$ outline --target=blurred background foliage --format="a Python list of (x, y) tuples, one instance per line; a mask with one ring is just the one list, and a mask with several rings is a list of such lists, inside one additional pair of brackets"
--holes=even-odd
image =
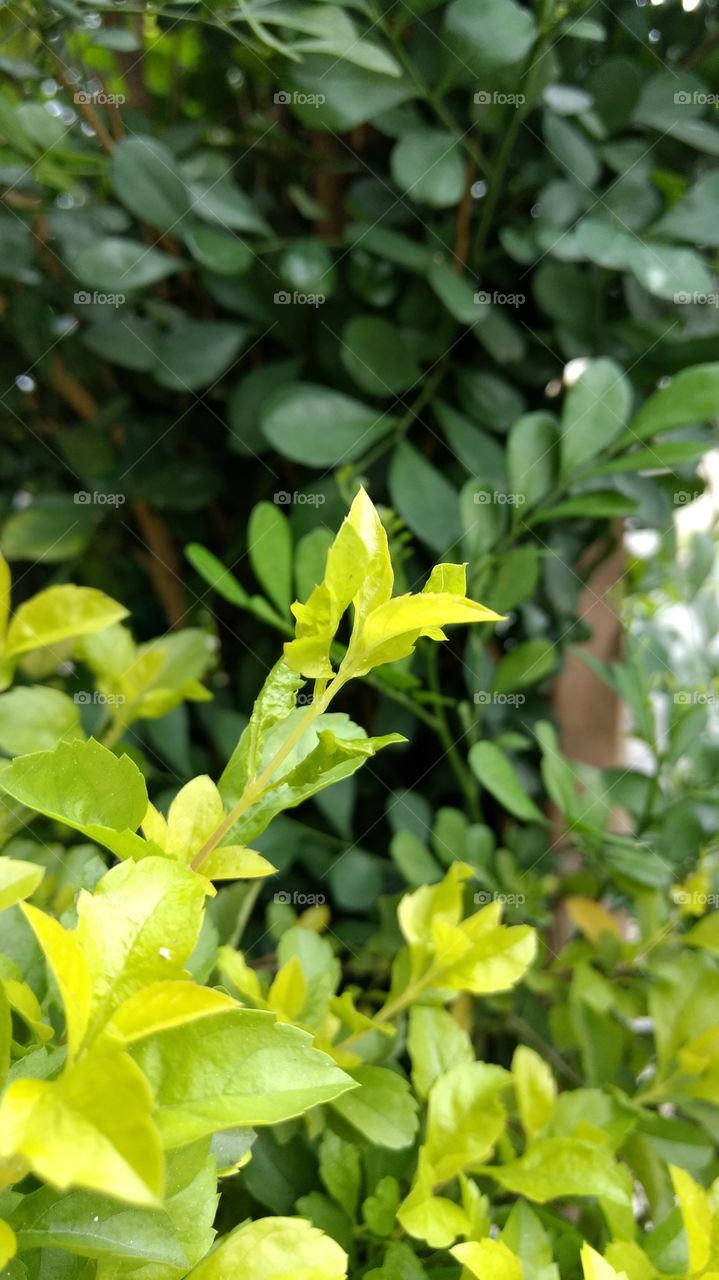
[[(73, 732), (95, 732), (134, 756), (162, 808), (191, 775), (224, 767), (281, 640), (292, 634), (291, 604), (321, 577), (325, 551), (360, 481), (380, 507), (400, 573), (397, 590), (416, 589), (436, 560), (467, 560), (470, 592), (508, 617), (358, 682), (348, 708), (371, 733), (402, 731), (408, 743), (273, 825), (259, 846), (281, 871), (264, 889), (224, 888), (213, 903), (192, 972), (209, 979), (223, 944), (241, 945), (259, 970), (275, 968), (274, 949), (300, 917), (328, 974), (333, 950), (357, 990), (383, 984), (400, 941), (394, 909), (401, 891), (439, 880), (458, 857), (474, 868), (477, 903), (501, 895), (507, 919), (539, 927), (542, 962), (516, 992), (456, 1010), (482, 1058), (508, 1063), (518, 1042), (537, 1049), (573, 1094), (567, 1121), (607, 1133), (648, 1193), (635, 1212), (648, 1234), (649, 1271), (616, 1254), (632, 1279), (684, 1272), (687, 1253), (666, 1167), (671, 1160), (706, 1183), (717, 1175), (717, 753), (717, 563), (711, 510), (703, 533), (679, 540), (676, 517), (703, 494), (697, 463), (712, 447), (719, 402), (717, 255), (719, 36), (714, 2), (517, 5), (514, 0), (317, 3), (277, 0), (206, 4), (12, 0), (0, 10), (0, 296), (2, 404), (0, 443), (0, 546), (13, 567), (15, 605), (48, 584), (72, 581), (105, 589), (132, 612), (123, 644), (142, 675), (125, 719), (86, 691), (121, 688), (96, 645), (24, 659), (18, 681), (78, 695)], [(261, 1136), (230, 1217), (299, 1209), (330, 1231), (310, 1136), (299, 1126)], [(579, 1231), (593, 1236), (599, 1209), (588, 1204), (577, 1214), (541, 1210), (565, 1274), (575, 1276)], [(7, 755), (45, 745), (53, 725), (18, 727), (16, 689), (0, 699), (0, 748)], [(64, 909), (72, 895), (57, 828), (48, 827), (54, 906)], [(400, 1159), (367, 1150), (366, 1192), (407, 1173)], [(64, 853), (66, 868), (93, 884), (105, 864), (86, 844)], [(414, 1280), (426, 1272), (393, 1244), (380, 1280)], [(30, 840), (15, 833), (6, 850), (29, 857)]]
[[(711, 537), (698, 542), (668, 586), (664, 579), (677, 554), (674, 514), (703, 490), (695, 465), (710, 446), (719, 397), (716, 294), (719, 48), (712, 4), (539, 5), (528, 9), (508, 0), (400, 3), (85, 4), (78, 0), (14, 3), (4, 6), (0, 126), (3, 429), (0, 444), (0, 546), (14, 566), (18, 599), (48, 583), (72, 580), (107, 589), (130, 608), (138, 640), (189, 625), (216, 637), (211, 699), (136, 723), (122, 738), (165, 799), (193, 772), (221, 767), (291, 620), (289, 604), (317, 581), (332, 532), (360, 480), (380, 505), (408, 589), (439, 559), (467, 559), (471, 593), (509, 615), (496, 632), (451, 639), (440, 655), (422, 651), (402, 669), (363, 682), (361, 719), (377, 733), (400, 728), (409, 746), (273, 827), (270, 854), (289, 886), (327, 894), (338, 934), (353, 945), (382, 937), (383, 895), (438, 877), (453, 856), (472, 862), (488, 891), (522, 893), (521, 916), (557, 928), (553, 894), (648, 894), (661, 917), (671, 885), (698, 865), (715, 828), (714, 733), (701, 740), (711, 716), (711, 646), (657, 626), (657, 582), (710, 634), (713, 603)], [(630, 708), (636, 762), (567, 764), (553, 718), (553, 689), (567, 657), (592, 634), (597, 594), (581, 605), (584, 583), (609, 564), (617, 602), (629, 582), (639, 590), (624, 651), (586, 660)], [(654, 536), (649, 560), (616, 561), (622, 523)], [(69, 670), (70, 688), (88, 684), (82, 664)], [(270, 902), (277, 932), (290, 909)], [(556, 828), (539, 821), (550, 797)]]

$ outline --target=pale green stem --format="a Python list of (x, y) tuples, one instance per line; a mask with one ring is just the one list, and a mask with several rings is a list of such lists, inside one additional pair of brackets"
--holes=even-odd
[(315, 719), (326, 710), (331, 700), (350, 677), (350, 672), (340, 671), (329, 684), (320, 698), (314, 701), (295, 729), (287, 738), (263, 771), (248, 783), (236, 805), (230, 810), (196, 855), (191, 864), (193, 870), (197, 871), (204, 860), (228, 833), (238, 820), (261, 796), (268, 784)]
[[(378, 1012), (372, 1020), (376, 1023), (383, 1023), (390, 1021), (440, 977), (447, 967), (446, 965), (434, 965), (419, 979), (409, 984), (402, 993), (393, 1000), (385, 1004)], [(371, 1032), (371, 1028), (363, 1028), (338, 1043), (335, 1048), (342, 1051)]]

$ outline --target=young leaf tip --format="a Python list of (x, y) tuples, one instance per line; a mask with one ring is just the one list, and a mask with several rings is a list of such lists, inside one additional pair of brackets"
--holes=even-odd
[[(421, 592), (392, 596), (394, 576), (387, 535), (376, 508), (364, 488), (360, 489), (328, 552), (323, 581), (315, 587), (305, 603), (295, 602), (291, 608), (296, 621), (295, 639), (284, 644), (285, 659), (292, 670), (308, 678), (342, 681), (367, 674), (375, 667), (410, 656), (420, 636), (439, 641), (446, 639), (445, 625), (503, 621), (503, 616), (466, 596), (466, 564), (438, 563)], [(341, 620), (351, 604), (354, 613), (348, 650), (337, 672), (332, 668), (331, 651)]]

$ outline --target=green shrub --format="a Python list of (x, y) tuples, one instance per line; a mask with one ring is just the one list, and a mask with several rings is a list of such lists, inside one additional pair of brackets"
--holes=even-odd
[[(0, 1069), (8, 1068), (0, 1144), (3, 1280), (172, 1280), (188, 1273), (262, 1280), (454, 1280), (464, 1271), (483, 1280), (713, 1280), (719, 1272), (716, 1225), (717, 1123), (716, 609), (711, 538), (697, 539), (676, 573), (674, 512), (702, 489), (694, 465), (710, 445), (719, 402), (715, 300), (717, 137), (709, 109), (719, 78), (712, 8), (619, 3), (611, 13), (487, 0), (392, 5), (90, 6), (79, 0), (41, 6), (5, 5), (0, 124), (4, 426), (0, 443), (0, 546), (15, 570), (14, 605), (0, 657), (1, 923)], [(616, 545), (620, 520), (654, 533), (654, 553), (626, 563), (623, 656), (591, 667), (629, 707), (636, 746), (629, 764), (601, 770), (565, 758), (549, 704), (553, 680), (593, 626), (577, 617), (580, 590)], [(400, 597), (429, 580), (431, 591), (387, 608), (386, 534)], [(435, 644), (442, 621), (493, 619), (510, 616)], [(661, 625), (667, 602), (683, 611), (674, 632)], [(341, 615), (359, 591), (353, 634)]]
[[(535, 723), (547, 719), (546, 692), (568, 645), (582, 641), (594, 620), (576, 618), (580, 588), (615, 542), (618, 516), (658, 531), (671, 550), (675, 507), (700, 489), (693, 466), (709, 442), (719, 397), (712, 285), (716, 136), (709, 109), (718, 74), (709, 11), (621, 3), (614, 19), (550, 5), (533, 12), (509, 0), (451, 1), (409, 10), (295, 5), (185, 13), (172, 4), (146, 13), (75, 4), (2, 13), (8, 56), (0, 117), (6, 190), (0, 224), (5, 243), (2, 365), (9, 418), (0, 446), (0, 545), (28, 591), (69, 576), (124, 599), (144, 642), (170, 622), (218, 632), (217, 704), (134, 723), (132, 740), (163, 787), (222, 767), (275, 649), (269, 626), (289, 635), (291, 599), (310, 594), (331, 537), (361, 481), (381, 508), (405, 583), (422, 582), (435, 559), (467, 561), (471, 594), (514, 616), (509, 627), (387, 674), (381, 670), (348, 695), (355, 715), (404, 732), (413, 748), (385, 765), (393, 799), (368, 771), (359, 804), (350, 784), (343, 791), (343, 808), (283, 829), (283, 845), (299, 869), (304, 840), (317, 850), (304, 887), (312, 893), (342, 841), (357, 845), (328, 880), (332, 903), (366, 941), (379, 895), (402, 886), (385, 854), (409, 805), (460, 809), (502, 838), (500, 817), (465, 757), (480, 739), (493, 739), (541, 803)], [(216, 625), (208, 619), (207, 581), (222, 588)], [(320, 306), (274, 299), (287, 293), (326, 297)], [(417, 763), (434, 764), (417, 798)], [(125, 302), (87, 301), (87, 294), (124, 294)]]
[[(256, 701), (252, 716), (217, 785), (201, 774), (179, 789), (165, 816), (149, 801), (143, 774), (130, 757), (58, 724), (58, 744), (5, 762), (0, 782), (6, 800), (89, 841), (69, 848), (15, 837), (0, 864), (2, 1068), (7, 1083), (0, 1104), (0, 1160), (6, 1277), (146, 1272), (156, 1278), (302, 1277), (341, 1280), (347, 1269), (375, 1280), (465, 1274), (478, 1277), (577, 1276), (580, 1263), (586, 1280), (618, 1276), (711, 1277), (719, 1263), (712, 1200), (699, 1181), (716, 1163), (710, 1116), (716, 1097), (717, 920), (699, 905), (699, 880), (677, 895), (681, 916), (699, 920), (683, 931), (664, 894), (620, 866), (616, 876), (634, 896), (637, 937), (623, 938), (617, 917), (592, 895), (570, 893), (565, 900), (580, 934), (546, 964), (534, 968), (537, 934), (525, 924), (501, 924), (503, 894), (470, 889), (481, 869), (448, 853), (444, 877), (404, 895), (372, 956), (348, 955), (344, 973), (325, 907), (316, 902), (294, 920), (291, 903), (306, 897), (279, 891), (269, 933), (279, 940), (267, 967), (240, 950), (247, 899), (223, 900), (212, 881), (260, 879), (275, 869), (249, 845), (282, 812), (345, 777), (402, 736), (371, 737), (329, 703), (351, 679), (408, 656), (421, 636), (442, 641), (448, 622), (489, 622), (498, 615), (465, 597), (462, 566), (437, 565), (420, 594), (395, 595), (387, 534), (363, 490), (330, 548), (323, 580), (294, 611), (297, 628)], [(34, 617), (32, 644), (69, 638), (59, 599), (79, 589), (66, 586), (17, 610), (9, 639)], [(572, 813), (566, 775), (547, 726), (548, 782), (591, 851), (597, 817)], [(509, 807), (524, 793), (490, 755), (480, 763)], [(113, 600), (85, 596), (95, 608), (76, 631), (105, 626), (124, 612)], [(72, 642), (83, 652), (115, 652), (119, 623)], [(334, 637), (351, 604), (352, 625), (343, 658), (332, 659)], [(384, 963), (385, 978), (366, 987), (351, 970)], [(1, 697), (56, 693), (51, 686), (19, 685)], [(605, 835), (618, 858), (629, 840)], [(311, 699), (297, 702), (307, 678), (314, 680)], [(107, 871), (100, 848), (121, 860)], [(486, 1055), (493, 1044), (506, 1066)]]

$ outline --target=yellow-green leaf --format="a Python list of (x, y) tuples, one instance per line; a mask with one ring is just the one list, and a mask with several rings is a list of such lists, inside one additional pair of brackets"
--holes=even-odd
[(42, 1010), (37, 997), (27, 983), (13, 978), (3, 978), (2, 983), (7, 1001), (12, 1012), (18, 1015), (27, 1025), (38, 1040), (42, 1042), (52, 1039), (53, 1033), (52, 1027), (44, 1020)]
[(506, 1112), (499, 1098), (500, 1093), (511, 1081), (511, 1075), (499, 1066), (478, 1061), (454, 1067), (436, 1081), (429, 1092), (425, 1145), (428, 1159), (433, 1167), (438, 1181), (447, 1182), (460, 1172), (478, 1166), (489, 1157), (505, 1128)]
[(279, 970), (269, 990), (268, 1001), (270, 1008), (279, 1015), (290, 1021), (297, 1020), (307, 1000), (307, 984), (299, 957), (294, 954)]
[[(199, 775), (183, 786), (173, 800), (168, 811), (165, 850), (187, 864), (224, 819), (224, 810), (221, 798), (216, 786), (207, 775)], [(208, 873), (203, 866), (203, 873)]]
[(54, 918), (26, 903), (22, 909), (40, 945), (57, 984), (64, 1005), (67, 1030), (68, 1051), (71, 1057), (77, 1053), (87, 1030), (90, 1010), (90, 978), (87, 964), (75, 932), (66, 930)]
[(210, 880), (251, 879), (272, 875), (277, 869), (260, 854), (244, 845), (225, 845), (216, 847), (201, 863), (201, 873)]
[(65, 639), (82, 636), (109, 627), (127, 615), (127, 609), (97, 589), (67, 584), (46, 589), (19, 606), (10, 623), (6, 638), (5, 657), (16, 656), (40, 647), (46, 647)]
[(465, 1210), (459, 1205), (445, 1197), (433, 1195), (433, 1188), (436, 1176), (424, 1149), (420, 1148), (417, 1171), (414, 1184), (397, 1212), (398, 1221), (407, 1232), (416, 1238), (424, 1240), (433, 1248), (448, 1248), (459, 1234), (466, 1234), (469, 1229), (469, 1221)]
[(222, 1129), (276, 1123), (296, 1116), (316, 1105), (329, 1102), (353, 1087), (353, 1081), (326, 1055), (313, 1047), (311, 1036), (296, 1027), (277, 1022), (273, 1014), (249, 1009), (235, 1009), (195, 1022), (170, 1028), (135, 1043), (131, 1053), (149, 1080), (156, 1102), (156, 1119), (167, 1148), (181, 1146)]
[(294, 602), (292, 612), (296, 620), (295, 639), (284, 646), (285, 659), (292, 669), (302, 675), (317, 678), (331, 678), (333, 671), (330, 659), (330, 648), (342, 617), (355, 595), (362, 587), (368, 558), (364, 543), (354, 527), (346, 518), (328, 553), (323, 582), (314, 588), (306, 603)]
[(517, 1100), (522, 1125), (528, 1138), (533, 1139), (545, 1128), (553, 1112), (557, 1094), (556, 1082), (548, 1065), (535, 1051), (525, 1045), (519, 1045), (515, 1051), (512, 1061), (512, 1073), (514, 1077)]
[(609, 1149), (579, 1138), (552, 1137), (537, 1140), (522, 1157), (503, 1165), (487, 1166), (485, 1171), (507, 1190), (540, 1203), (569, 1196), (597, 1196), (610, 1203), (625, 1207), (631, 1205), (632, 1181), (628, 1169), (617, 1162)]
[(158, 1134), (152, 1120), (153, 1098), (142, 1072), (116, 1042), (98, 1042), (54, 1081), (25, 1078), (11, 1083), (0, 1105), (0, 1157), (21, 1156), (36, 1175), (62, 1191), (74, 1186), (103, 1192), (132, 1203), (150, 1206), (157, 1204), (163, 1187), (163, 1159)]
[(96, 1033), (122, 1003), (137, 991), (158, 980), (179, 978), (199, 936), (205, 895), (200, 877), (181, 864), (162, 857), (149, 857), (137, 862), (124, 863), (115, 867), (102, 878), (92, 895), (82, 890), (77, 903), (78, 921), (77, 937), (87, 960), (92, 982), (91, 1033)]
[(237, 1007), (234, 999), (225, 993), (184, 980), (155, 982), (137, 992), (121, 1004), (112, 1018), (111, 1025), (129, 1043), (169, 1028), (200, 1019)]
[(147, 808), (141, 824), (143, 833), (146, 839), (154, 843), (160, 849), (165, 851), (167, 842), (167, 821), (162, 813), (156, 809), (152, 802), (148, 801)]
[(217, 1247), (193, 1272), (193, 1280), (345, 1280), (347, 1273), (347, 1255), (335, 1241), (304, 1219), (273, 1217), (254, 1221), (240, 1227), (222, 1239)]
[(466, 624), (502, 620), (502, 615), (466, 597), (446, 592), (434, 593), (425, 590), (416, 595), (409, 594), (393, 598), (370, 613), (359, 635), (353, 669), (359, 675), (365, 674), (375, 667), (407, 656), (413, 652), (417, 639), (424, 635), (438, 640), (445, 639), (441, 628), (450, 624)]
[(0, 777), (0, 788), (28, 807), (80, 831), (94, 841), (104, 845), (121, 857), (143, 855), (152, 851), (135, 832), (146, 814), (148, 800), (144, 779), (136, 764), (126, 754), (118, 757), (93, 738), (86, 741), (61, 741), (54, 749), (17, 757), (4, 769)]
[(246, 996), (260, 1007), (266, 1008), (267, 1006), (262, 994), (262, 988), (256, 971), (248, 965), (242, 953), (234, 950), (228, 946), (224, 946), (219, 949), (218, 960), (218, 970), (224, 982), (237, 990), (242, 996)]
[(44, 868), (33, 863), (6, 856), (0, 859), (0, 911), (5, 910), (19, 901), (30, 897), (41, 882), (45, 873)]
[(348, 651), (342, 665), (347, 677), (366, 674), (375, 667), (410, 655), (420, 635), (443, 641), (443, 626), (450, 624), (501, 620), (501, 615), (465, 597), (465, 567), (445, 563), (436, 567), (422, 593), (391, 597), (393, 575), (387, 538), (376, 510), (365, 491), (361, 488), (329, 551), (323, 582), (313, 590), (306, 603), (291, 606), (297, 623), (295, 639), (285, 645), (285, 657), (291, 669), (304, 676), (328, 680), (334, 675), (329, 652), (341, 618), (351, 603), (354, 607), (353, 627)]
[(473, 1241), (454, 1246), (450, 1251), (477, 1280), (523, 1280), (523, 1268), (521, 1262), (502, 1241), (488, 1238), (478, 1242)]
[(410, 1010), (409, 1019), (408, 1048), (412, 1066), (412, 1077), (415, 1090), (421, 1098), (425, 1098), (434, 1082), (452, 1067), (474, 1062), (474, 1050), (468, 1033), (450, 1013), (443, 1009), (427, 1005), (415, 1005)]
[(691, 1273), (699, 1273), (706, 1267), (710, 1259), (712, 1228), (712, 1212), (709, 1198), (705, 1190), (684, 1170), (675, 1166), (669, 1166), (674, 1189), (678, 1200), (686, 1233), (689, 1253), (689, 1269)]
[(628, 1280), (625, 1272), (617, 1272), (612, 1265), (586, 1243), (583, 1243), (581, 1254), (584, 1280)]
[(600, 903), (583, 896), (573, 895), (565, 898), (565, 904), (569, 917), (579, 930), (591, 941), (596, 943), (604, 932), (615, 938), (621, 938), (621, 932), (619, 922), (615, 916)]
[(5, 636), (10, 607), (11, 589), (11, 575), (9, 566), (1, 552), (0, 554), (0, 653), (3, 648), (3, 640)]
[(536, 935), (528, 926), (501, 926), (501, 903), (494, 902), (462, 921), (463, 897), (462, 882), (472, 874), (467, 864), (453, 863), (443, 881), (436, 885), (424, 886), (401, 899), (398, 911), (400, 928), (409, 943), (413, 981), (420, 981), (428, 971), (434, 976), (433, 985), (439, 988), (471, 991), (477, 994), (488, 994), (508, 990), (520, 979), (533, 959), (536, 949)]
[(460, 920), (462, 913), (462, 883), (472, 875), (472, 868), (460, 862), (454, 862), (440, 884), (423, 886), (402, 898), (398, 910), (398, 919), (401, 930), (408, 942), (422, 945), (427, 939), (433, 922), (441, 921), (456, 925)]
[[(644, 1251), (636, 1242), (629, 1240), (615, 1240), (608, 1244), (605, 1253), (605, 1259), (624, 1280), (656, 1280), (656, 1270)], [(712, 1276), (708, 1272), (702, 1280), (712, 1280)], [(715, 1272), (713, 1280), (719, 1280)]]
[(7, 1266), (7, 1265), (15, 1255), (17, 1250), (17, 1241), (14, 1231), (6, 1221), (0, 1219), (0, 1271)]
[(354, 598), (355, 624), (359, 623), (373, 610), (391, 598), (394, 578), (387, 535), (378, 513), (364, 488), (360, 488), (353, 502), (348, 515), (348, 522), (358, 533), (366, 552), (366, 562), (364, 574), (360, 587)]
[(410, 1146), (418, 1127), (417, 1104), (406, 1080), (397, 1072), (385, 1067), (363, 1064), (349, 1073), (360, 1088), (344, 1094), (333, 1102), (333, 1108), (367, 1140), (379, 1146), (400, 1149)]
[(441, 984), (456, 990), (466, 990), (478, 994), (491, 994), (508, 990), (522, 978), (535, 957), (537, 944), (535, 931), (528, 926), (506, 926), (492, 923), (491, 915), (483, 921), (484, 912), (490, 912), (495, 904), (491, 904), (462, 923), (462, 931), (470, 945), (465, 955), (443, 975)]
[(86, 737), (80, 725), (79, 707), (69, 696), (57, 689), (40, 685), (30, 686), (17, 686), (0, 696), (0, 749), (9, 756), (22, 755), (42, 750), (52, 749), (59, 741)]

